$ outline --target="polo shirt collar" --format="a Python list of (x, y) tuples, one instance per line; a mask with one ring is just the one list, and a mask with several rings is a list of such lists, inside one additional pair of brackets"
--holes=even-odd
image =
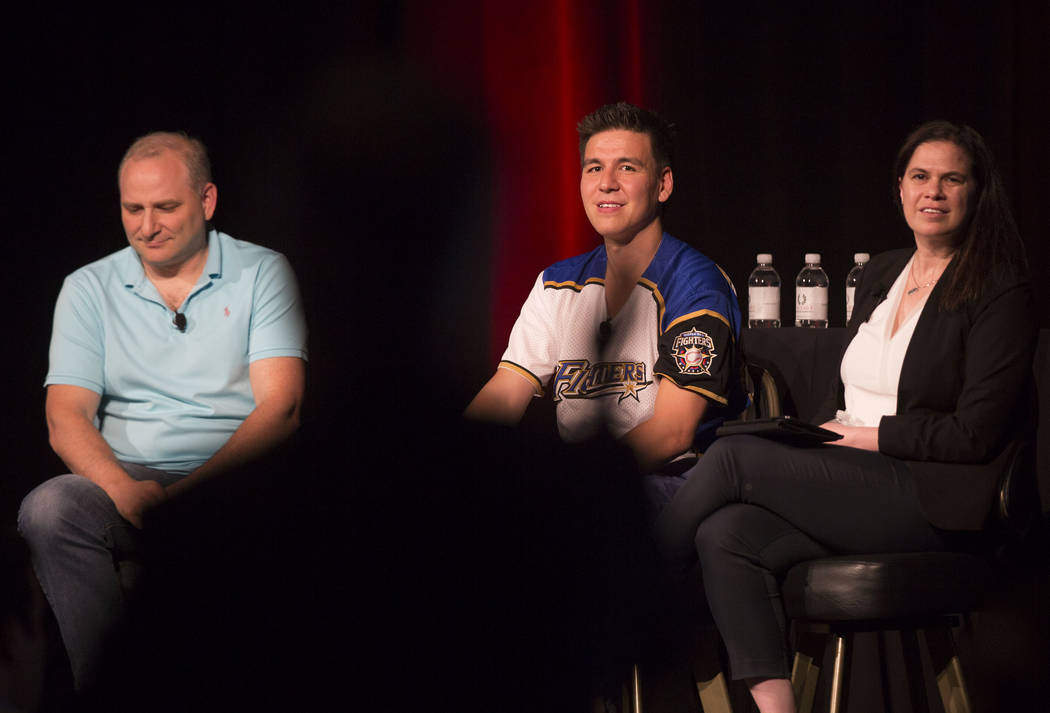
[[(146, 283), (150, 284), (146, 276), (140, 257), (130, 245), (122, 251), (123, 255), (117, 266), (121, 281), (126, 287), (139, 291)], [(211, 228), (208, 233), (208, 256), (202, 273), (202, 277), (206, 275), (209, 279), (218, 279), (222, 277), (223, 267), (222, 242), (219, 238), (219, 232)]]
[(206, 275), (211, 279), (217, 279), (222, 277), (223, 269), (222, 241), (219, 238), (219, 233), (214, 229), (210, 229), (208, 235), (208, 244), (209, 248), (207, 260), (203, 270), (202, 275)]

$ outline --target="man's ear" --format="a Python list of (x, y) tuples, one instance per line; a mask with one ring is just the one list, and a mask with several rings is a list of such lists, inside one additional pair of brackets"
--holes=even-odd
[(668, 165), (661, 170), (659, 178), (659, 188), (658, 200), (661, 204), (668, 199), (673, 191), (673, 171)]
[(205, 220), (210, 220), (215, 212), (217, 201), (217, 188), (215, 184), (209, 182), (204, 187), (201, 194), (201, 199)]

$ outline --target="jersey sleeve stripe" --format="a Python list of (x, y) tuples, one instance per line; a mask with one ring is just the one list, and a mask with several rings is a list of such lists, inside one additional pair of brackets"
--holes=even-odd
[(539, 379), (531, 372), (523, 367), (513, 362), (506, 360), (501, 360), (498, 365), (499, 368), (503, 368), (520, 375), (531, 383), (537, 396), (543, 396), (544, 392), (543, 386)]
[(693, 385), (684, 385), (676, 381), (673, 375), (660, 371), (654, 371), (654, 378), (658, 376), (671, 380), (680, 388), (694, 392), (706, 397), (722, 405), (728, 405), (728, 398), (724, 397), (704, 388)]
[(712, 316), (723, 322), (732, 331), (729, 321), (725, 316), (715, 311), (707, 309), (701, 310), (684, 315), (675, 320), (670, 324), (665, 332), (668, 331), (678, 324), (701, 316), (708, 315)]

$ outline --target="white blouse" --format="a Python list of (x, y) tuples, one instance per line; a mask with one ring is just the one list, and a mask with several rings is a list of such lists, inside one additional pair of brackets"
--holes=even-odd
[(898, 387), (903, 360), (916, 324), (928, 297), (929, 291), (900, 326), (895, 334), (891, 335), (894, 318), (905, 290), (914, 255), (895, 281), (886, 298), (874, 311), (868, 321), (862, 323), (846, 351), (840, 365), (840, 373), (844, 386), (845, 412), (839, 411), (835, 421), (854, 426), (878, 426), (882, 416), (896, 414)]

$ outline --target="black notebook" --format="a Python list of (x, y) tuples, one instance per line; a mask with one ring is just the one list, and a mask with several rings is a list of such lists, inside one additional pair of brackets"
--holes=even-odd
[(815, 425), (786, 416), (761, 419), (728, 421), (722, 424), (716, 432), (717, 437), (744, 434), (754, 435), (797, 445), (811, 445), (841, 439), (842, 435)]

